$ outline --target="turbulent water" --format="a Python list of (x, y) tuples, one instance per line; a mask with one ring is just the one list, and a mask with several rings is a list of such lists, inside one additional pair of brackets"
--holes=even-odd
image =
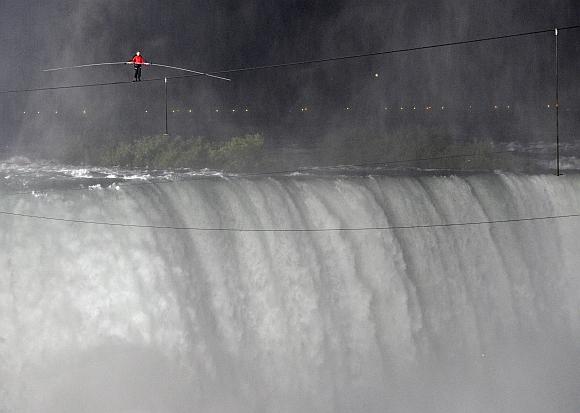
[[(384, 227), (500, 220), (580, 213), (580, 174), (559, 177), (492, 174), (457, 177), (318, 176), (240, 177), (183, 176), (131, 181), (106, 171), (101, 174), (5, 165), (1, 171), (0, 211), (84, 222), (59, 221), (1, 214), (0, 222), (0, 412), (579, 412), (580, 402), (580, 218), (444, 227), (388, 230)], [(206, 229), (338, 229), (383, 227), (358, 231), (276, 232), (211, 231)], [(132, 227), (96, 224), (136, 224)]]

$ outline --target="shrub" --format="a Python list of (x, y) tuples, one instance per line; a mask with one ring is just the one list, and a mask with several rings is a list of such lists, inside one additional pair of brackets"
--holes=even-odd
[(238, 170), (244, 170), (258, 166), (262, 157), (263, 137), (258, 134), (241, 137), (235, 137), (221, 145), (212, 148), (204, 138), (192, 138), (186, 139), (179, 137), (172, 137), (165, 135), (159, 135), (141, 138), (132, 142), (122, 142), (103, 150), (103, 154), (98, 158), (98, 163), (105, 165), (114, 165), (128, 167), (163, 168), (194, 168), (211, 167), (219, 169)]
[(220, 147), (210, 149), (209, 154), (209, 158), (213, 166), (221, 169), (230, 170), (254, 170), (259, 167), (262, 159), (262, 152), (264, 140), (262, 135), (257, 134), (247, 135), (241, 137), (235, 137)]

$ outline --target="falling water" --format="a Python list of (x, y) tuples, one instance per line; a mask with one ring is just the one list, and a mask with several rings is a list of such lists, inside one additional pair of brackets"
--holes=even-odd
[[(149, 226), (130, 227), (56, 221), (0, 215), (0, 412), (9, 412), (493, 412), (578, 412), (580, 397), (580, 218), (414, 229), (308, 232), (248, 232), (203, 230), (210, 228), (251, 229), (310, 229), (369, 228), (529, 218), (580, 213), (580, 176), (522, 176), (497, 174), (461, 177), (347, 177), (211, 178), (80, 191), (61, 189), (0, 197), (0, 210), (53, 218)], [(153, 227), (198, 228), (202, 230)]]

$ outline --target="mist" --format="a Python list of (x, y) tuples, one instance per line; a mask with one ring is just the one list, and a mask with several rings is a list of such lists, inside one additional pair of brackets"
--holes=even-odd
[[(437, 1), (427, 5), (340, 1), (331, 4), (297, 1), (278, 4), (267, 2), (203, 2), (167, 4), (153, 0), (145, 7), (134, 1), (33, 2), (24, 6), (12, 1), (3, 3), (1, 83), (4, 89), (125, 81), (132, 79), (131, 65), (45, 73), (40, 69), (90, 63), (128, 60), (139, 49), (149, 61), (210, 72), (220, 70), (396, 49), (572, 25), (580, 19), (580, 13), (573, 1), (515, 2)], [(554, 134), (554, 112), (555, 92), (553, 35), (541, 35), (392, 55), (278, 69), (231, 73), (232, 83), (201, 77), (169, 80), (169, 134), (185, 136), (204, 136), (217, 140), (248, 133), (262, 133), (268, 145), (337, 146), (364, 136), (381, 136), (411, 127), (443, 130), (457, 141), (552, 142)], [(118, 85), (81, 89), (1, 95), (3, 111), (2, 147), (18, 144), (25, 152), (57, 144), (65, 137), (83, 141), (132, 139), (164, 132), (164, 84), (161, 80), (137, 85)], [(563, 134), (571, 141), (577, 118), (577, 91), (578, 32), (563, 32), (560, 36), (562, 104), (569, 110), (562, 118)], [(184, 74), (153, 67), (144, 67), (144, 80)]]
[[(2, 0), (0, 8), (0, 413), (134, 412), (452, 412), (577, 413), (580, 402), (579, 222), (580, 30), (563, 28), (580, 24), (578, 0), (444, 0), (413, 2), (373, 1), (205, 1)], [(143, 67), (143, 82), (133, 82), (132, 64), (47, 72), (43, 69), (107, 62), (127, 62), (139, 49), (147, 61), (228, 77), (228, 81), (152, 66)], [(545, 30), (540, 33), (417, 50), (313, 63), (308, 61)]]
[[(246, 232), (175, 230), (170, 228), (312, 229), (373, 227), (557, 215), (574, 211), (580, 201), (580, 180), (577, 174), (564, 177), (487, 174), (467, 177), (312, 177), (214, 178), (102, 188), (85, 191), (58, 189), (16, 196), (1, 188), (0, 210), (65, 219), (130, 224), (137, 226), (89, 225), (0, 215), (0, 408), (8, 413), (33, 412), (257, 412), (451, 412), (576, 413), (578, 405), (580, 316), (577, 242), (580, 227), (577, 219), (435, 228), (356, 231), (292, 232)], [(24, 177), (29, 180), (42, 171), (33, 170)]]

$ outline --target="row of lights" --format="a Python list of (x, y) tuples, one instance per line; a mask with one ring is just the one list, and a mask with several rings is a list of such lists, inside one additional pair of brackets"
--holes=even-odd
[[(240, 109), (236, 108), (230, 110), (226, 109), (221, 110), (217, 107), (215, 110), (216, 113), (222, 112), (226, 113), (230, 111), (233, 113), (240, 112), (249, 112), (249, 108), (244, 108)], [(504, 109), (508, 111), (512, 109), (510, 105), (502, 106), (494, 105), (490, 108), (495, 111), (506, 108)], [(411, 110), (415, 111), (418, 108), (415, 106), (402, 106), (398, 107), (399, 111)], [(309, 112), (312, 108), (306, 106), (298, 108), (300, 112)], [(429, 105), (422, 108), (426, 111), (433, 111), (433, 106)], [(395, 107), (388, 106), (384, 107), (384, 111), (391, 111)], [(546, 109), (556, 108), (559, 105), (551, 105), (546, 105)], [(32, 112), (28, 112), (24, 111), (23, 114), (40, 114), (40, 111)], [(449, 108), (443, 105), (443, 106), (435, 108), (443, 111)], [(183, 110), (179, 109), (172, 109), (171, 112), (174, 113), (179, 113)], [(350, 105), (343, 108), (346, 111), (350, 111), (353, 109)], [(186, 109), (182, 111), (188, 113), (193, 113), (193, 109)], [(87, 110), (85, 108), (80, 112), (84, 115), (87, 115)], [(467, 106), (468, 111), (473, 109), (472, 105)], [(149, 109), (145, 109), (144, 112), (149, 113)], [(54, 114), (59, 114), (59, 111), (55, 111)]]
[[(41, 114), (41, 112), (39, 111), (33, 112), (35, 111), (29, 112), (23, 111), (24, 116), (25, 115), (29, 113), (32, 114)], [(80, 112), (84, 115), (86, 115), (88, 110), (84, 109)], [(59, 114), (59, 111), (54, 111), (54, 114)]]
[[(417, 108), (416, 106), (408, 107), (401, 106), (399, 111), (410, 110), (416, 110)], [(429, 105), (424, 107), (425, 112), (426, 111), (432, 111), (433, 107)], [(497, 110), (501, 108), (504, 108), (497, 105), (493, 105), (490, 109)], [(449, 109), (445, 106), (440, 106), (440, 110), (445, 111), (443, 110)], [(510, 111), (511, 107), (511, 106), (506, 104), (505, 109)], [(467, 106), (467, 110), (471, 110), (473, 109), (472, 105), (468, 105), (470, 106)], [(387, 112), (391, 110), (391, 107), (386, 107), (384, 108)], [(348, 106), (346, 109), (349, 110)], [(548, 107), (549, 109), (549, 104)]]
[[(494, 111), (504, 109), (508, 111), (512, 109), (511, 105), (500, 106), (498, 105), (494, 105), (488, 108)], [(401, 106), (397, 108), (401, 111), (408, 110), (417, 110), (417, 106)], [(311, 108), (306, 106), (304, 107), (300, 107), (299, 110), (301, 112), (308, 112)], [(426, 111), (432, 111), (434, 106), (428, 105), (423, 108)], [(387, 106), (383, 108), (386, 111), (391, 111), (395, 107)], [(551, 105), (549, 104), (545, 106), (548, 109), (557, 107), (559, 105)], [(349, 111), (353, 109), (350, 105), (343, 108), (345, 111)], [(443, 105), (443, 106), (436, 108), (443, 111), (449, 108)], [(468, 110), (472, 110), (474, 106), (470, 105), (465, 108)]]
[[(232, 109), (231, 111), (232, 113), (239, 112), (249, 112), (249, 111), (248, 107), (243, 109)], [(25, 115), (28, 114), (41, 114), (41, 112), (39, 111), (34, 111), (30, 112), (25, 111), (21, 112)], [(171, 112), (174, 113), (180, 113), (182, 109), (172, 109)], [(186, 109), (182, 112), (193, 113), (193, 109)], [(85, 109), (84, 109), (80, 112), (84, 115), (88, 114), (87, 113), (87, 110)], [(144, 110), (145, 113), (149, 113), (149, 112), (148, 108)], [(218, 113), (220, 112), (220, 109), (215, 109), (215, 112)], [(54, 111), (54, 114), (59, 114), (59, 111)], [(223, 112), (228, 112), (228, 110), (223, 110)]]
[[(407, 107), (403, 106), (398, 107), (399, 111), (412, 110), (414, 111), (417, 110), (417, 106), (411, 106)], [(426, 111), (432, 111), (434, 106), (429, 105), (422, 108)], [(498, 110), (505, 108), (495, 105), (490, 108), (493, 110)], [(301, 112), (305, 112), (309, 111), (309, 107), (303, 107), (298, 110)], [(394, 109), (394, 107), (387, 106), (383, 108), (386, 111), (390, 111)], [(350, 111), (353, 109), (350, 105), (343, 108), (346, 111)], [(445, 106), (440, 106), (440, 110), (444, 111), (449, 108)], [(506, 105), (505, 107), (506, 111), (511, 109), (511, 105)], [(473, 108), (470, 104), (467, 108), (468, 110), (472, 110)], [(549, 110), (550, 105), (546, 106)]]
[[(239, 109), (233, 108), (235, 109), (231, 109), (232, 114), (233, 113), (240, 112), (249, 112), (249, 108)], [(179, 109), (172, 109), (172, 113), (178, 113), (182, 111)], [(184, 110), (184, 112), (192, 113), (194, 111), (191, 109), (186, 109), (188, 110)], [(218, 113), (220, 112), (220, 109), (215, 109), (215, 112)], [(228, 112), (228, 110), (223, 110), (223, 112)], [(145, 110), (146, 113), (148, 113), (148, 110)]]

